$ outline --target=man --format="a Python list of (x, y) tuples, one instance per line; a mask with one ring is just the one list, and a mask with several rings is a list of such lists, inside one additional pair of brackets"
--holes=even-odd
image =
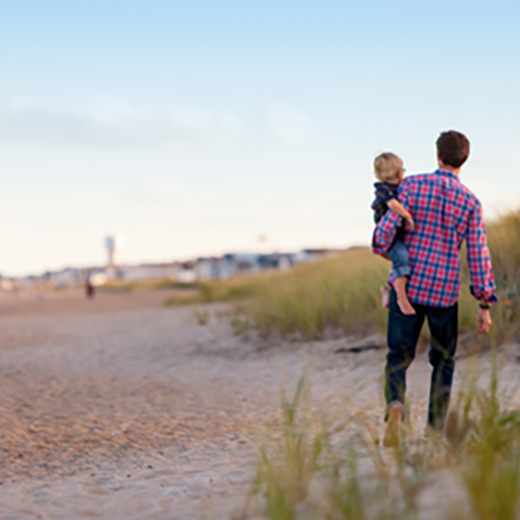
[[(397, 305), (395, 289), (391, 291), (387, 339), (389, 348), (385, 373), (385, 394), (387, 405), (385, 419), (387, 423), (383, 444), (389, 446), (397, 445), (405, 409), (406, 371), (414, 358), (416, 346), (423, 323), (427, 319), (431, 334), (429, 357), (432, 370), (427, 426), (439, 430), (443, 427), (448, 407), (454, 370), (454, 356), (457, 344), (458, 324), (457, 302), (460, 294), (460, 273), (459, 250), (465, 239), (467, 247), (467, 258), (471, 279), (470, 290), (479, 303), (478, 320), (478, 333), (487, 333), (491, 325), (489, 306), (497, 301), (493, 275), (480, 202), (459, 180), (460, 169), (469, 156), (469, 141), (462, 133), (450, 131), (441, 134), (436, 143), (439, 168), (434, 173), (407, 177), (399, 189), (399, 200), (415, 219), (415, 231), (406, 233), (405, 242), (409, 250), (411, 273), (407, 287), (407, 294), (417, 314), (403, 314)], [(373, 252), (384, 255), (393, 242), (397, 230), (402, 224), (402, 219), (390, 210), (379, 222), (374, 232)]]

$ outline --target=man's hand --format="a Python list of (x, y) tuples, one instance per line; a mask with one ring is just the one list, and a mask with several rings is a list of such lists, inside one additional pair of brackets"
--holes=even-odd
[(414, 231), (415, 227), (415, 224), (413, 219), (410, 214), (409, 216), (405, 218), (405, 229), (410, 232)]
[(478, 316), (478, 334), (486, 334), (489, 332), (492, 322), (490, 315), (489, 309), (479, 309)]

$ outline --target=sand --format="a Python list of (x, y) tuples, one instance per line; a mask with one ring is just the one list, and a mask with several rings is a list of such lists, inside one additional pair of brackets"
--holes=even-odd
[[(277, 418), (281, 383), (291, 389), (304, 370), (309, 370), (315, 404), (323, 409), (351, 411), (357, 407), (373, 411), (376, 422), (383, 408), (381, 385), (384, 350), (335, 355), (336, 350), (359, 341), (351, 337), (319, 342), (297, 343), (261, 342), (256, 339), (232, 335), (223, 305), (208, 305), (209, 324), (199, 325), (194, 307), (168, 308), (161, 306), (170, 293), (160, 292), (120, 295), (101, 295), (88, 303), (79, 293), (36, 299), (30, 295), (0, 298), (0, 519), (154, 519), (229, 518), (240, 509), (253, 478), (257, 436)], [(410, 371), (409, 393), (415, 422), (422, 427), (425, 418), (429, 370), (425, 354), (418, 356)], [(489, 358), (465, 359), (459, 363), (456, 385), (472, 366), (478, 365), (484, 376), (489, 372)], [(511, 349), (502, 379), (504, 386), (517, 384), (516, 347)], [(372, 342), (384, 342), (383, 338), (374, 337)]]

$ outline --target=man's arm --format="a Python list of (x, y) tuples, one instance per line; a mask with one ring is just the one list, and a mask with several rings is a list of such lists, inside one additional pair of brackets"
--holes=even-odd
[(479, 302), (480, 309), (478, 315), (478, 333), (487, 333), (491, 325), (491, 320), (489, 312), (489, 305), (497, 302), (496, 290), (489, 250), (487, 244), (485, 229), (481, 205), (478, 202), (471, 214), (466, 238), (467, 250), (467, 258), (471, 281), (470, 291)]

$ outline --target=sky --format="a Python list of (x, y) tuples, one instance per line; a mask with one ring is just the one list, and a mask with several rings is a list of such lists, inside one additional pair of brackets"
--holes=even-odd
[(481, 198), (488, 219), (520, 206), (520, 31), (520, 3), (513, 1), (319, 1), (124, 0), (55, 1), (49, 0), (0, 0), (0, 273), (8, 277), (72, 266), (102, 265), (105, 261), (104, 237), (119, 236), (121, 263), (172, 261), (236, 251), (293, 251), (305, 247), (344, 247), (368, 244), (372, 233), (373, 159), (381, 151), (393, 151), (403, 158), (408, 174), (435, 170), (435, 141), (442, 130), (458, 129), (471, 140), (471, 156), (462, 171), (462, 180)]

